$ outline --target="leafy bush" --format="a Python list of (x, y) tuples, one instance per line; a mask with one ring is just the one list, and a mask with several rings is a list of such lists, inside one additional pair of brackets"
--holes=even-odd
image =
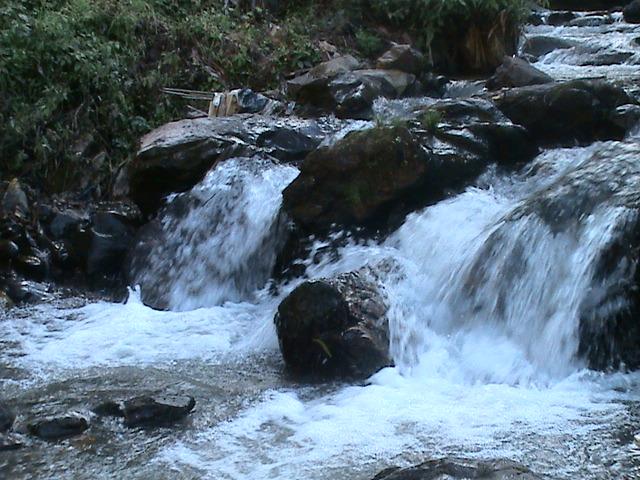
[(526, 13), (530, 11), (530, 0), (367, 0), (375, 16), (395, 26), (415, 34), (421, 41), (421, 47), (429, 50), (432, 40), (448, 28), (457, 25), (464, 25), (470, 18), (485, 19), (495, 23), (498, 14), (502, 13), (513, 19), (514, 23), (518, 24)]
[[(243, 86), (262, 88), (277, 86), (284, 72), (312, 65), (319, 60), (310, 39), (308, 22), (300, 15), (289, 15), (276, 25), (258, 11), (246, 13), (222, 9), (224, 0), (11, 0), (0, 5), (0, 123), (0, 175), (21, 175), (53, 192), (92, 183), (89, 187), (108, 187), (113, 171), (134, 152), (137, 138), (152, 127), (181, 115), (185, 106), (181, 100), (162, 96), (161, 89), (166, 86), (210, 90)], [(106, 153), (106, 161), (89, 161), (100, 152)], [(87, 179), (87, 169), (93, 178)]]

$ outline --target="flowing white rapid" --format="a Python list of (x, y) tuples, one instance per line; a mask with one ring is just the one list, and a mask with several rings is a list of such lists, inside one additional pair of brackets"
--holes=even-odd
[[(309, 278), (333, 275), (391, 258), (400, 266), (384, 279), (391, 306), (392, 351), (398, 366), (381, 371), (364, 386), (299, 386), (278, 377), (278, 352), (272, 321), (277, 304), (302, 278), (283, 287), (277, 295), (266, 289), (235, 289), (235, 299), (221, 302), (220, 291), (229, 291), (216, 270), (194, 289), (187, 288), (208, 259), (226, 255), (214, 248), (229, 248), (237, 265), (252, 258), (259, 244), (266, 256), (275, 254), (277, 232), (271, 228), (277, 217), (280, 193), (296, 169), (265, 163), (256, 171), (233, 160), (214, 171), (195, 189), (205, 201), (170, 228), (184, 239), (198, 239), (212, 211), (219, 212), (219, 224), (208, 226), (214, 237), (191, 247), (192, 256), (183, 256), (171, 274), (172, 298), (180, 300), (178, 310), (160, 312), (143, 305), (134, 290), (126, 304), (97, 303), (73, 310), (38, 307), (5, 324), (3, 357), (4, 367), (32, 372), (23, 379), (4, 382), (8, 390), (48, 388), (51, 379), (130, 375), (130, 368), (139, 369), (147, 380), (160, 376), (160, 384), (178, 382), (184, 389), (200, 391), (200, 406), (191, 426), (179, 436), (153, 446), (147, 460), (129, 471), (133, 478), (174, 478), (248, 479), (289, 478), (329, 479), (346, 470), (345, 479), (367, 479), (390, 462), (403, 464), (440, 454), (514, 458), (556, 478), (616, 478), (635, 469), (629, 422), (638, 421), (636, 405), (640, 380), (636, 374), (597, 374), (586, 370), (576, 354), (580, 305), (592, 293), (593, 268), (599, 254), (632, 211), (621, 205), (621, 197), (639, 180), (640, 164), (632, 146), (608, 141), (585, 148), (549, 150), (518, 175), (487, 172), (477, 185), (446, 201), (410, 215), (402, 227), (381, 244), (352, 242), (335, 254), (322, 254), (324, 243), (318, 242), (306, 269)], [(576, 191), (580, 196), (578, 220), (560, 227), (544, 218), (535, 199), (567, 201)], [(216, 195), (239, 203), (245, 212), (209, 207), (205, 199)], [(228, 196), (228, 179), (239, 173), (255, 187)], [(99, 478), (115, 474), (111, 467), (89, 463), (87, 467)], [(248, 269), (239, 271), (236, 285), (257, 285)], [(79, 478), (54, 468), (52, 478)], [(234, 221), (245, 216), (260, 220), (235, 225)], [(617, 167), (601, 168), (603, 154)], [(622, 170), (628, 175), (611, 182)]]

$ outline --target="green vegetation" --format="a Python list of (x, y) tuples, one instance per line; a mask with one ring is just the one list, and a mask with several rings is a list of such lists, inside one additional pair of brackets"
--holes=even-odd
[(526, 0), (260, 0), (256, 9), (249, 0), (4, 0), (0, 10), (0, 179), (16, 175), (51, 193), (81, 187), (98, 196), (109, 193), (116, 170), (133, 156), (137, 139), (152, 128), (170, 120), (186, 116), (186, 101), (161, 94), (163, 86), (210, 91), (248, 86), (258, 90), (280, 87), (287, 74), (312, 66), (321, 60), (320, 39), (338, 47), (341, 52), (358, 51), (361, 55), (375, 57), (390, 40), (401, 40), (404, 31), (414, 35), (425, 49), (450, 22), (476, 15), (493, 20), (499, 11), (521, 18)]
[(438, 110), (432, 109), (427, 109), (424, 113), (420, 119), (421, 126), (428, 132), (432, 134), (436, 132), (441, 121), (441, 114)]
[[(370, 0), (372, 11), (378, 18), (396, 27), (412, 33), (419, 40), (420, 46), (426, 50), (431, 48), (432, 41), (452, 27), (464, 26), (471, 19), (485, 20), (494, 25), (499, 21), (511, 20), (515, 24), (519, 24), (530, 11), (530, 0)], [(542, 0), (537, 3), (547, 2)]]
[[(288, 16), (275, 25), (260, 9), (248, 13), (222, 9), (223, 0), (15, 0), (0, 6), (0, 123), (0, 170), (3, 176), (21, 175), (50, 191), (59, 191), (78, 186), (88, 170), (95, 179), (94, 185), (111, 182), (113, 170), (130, 156), (140, 135), (157, 125), (184, 114), (185, 106), (182, 101), (162, 95), (161, 88), (166, 86), (206, 90), (251, 86), (258, 89), (277, 87), (284, 73), (312, 65), (320, 60), (311, 43), (309, 19), (314, 17), (303, 10)], [(106, 152), (106, 162), (89, 162), (99, 152)]]

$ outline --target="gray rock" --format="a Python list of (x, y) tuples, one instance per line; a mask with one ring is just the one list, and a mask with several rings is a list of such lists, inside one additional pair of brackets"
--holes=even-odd
[(337, 75), (355, 70), (361, 67), (360, 61), (349, 55), (341, 56), (320, 64), (310, 70), (306, 73), (287, 82), (287, 90), (290, 96), (304, 103), (307, 97), (314, 97), (326, 89), (328, 82)]
[(494, 102), (501, 111), (515, 123), (524, 126), (541, 145), (550, 146), (586, 144), (599, 140), (621, 139), (627, 131), (616, 122), (618, 107), (627, 104), (636, 104), (623, 89), (602, 81), (575, 80), (561, 83), (554, 83), (518, 88), (506, 91), (494, 97)]
[(502, 88), (508, 88), (528, 86), (549, 83), (554, 81), (552, 77), (536, 68), (524, 60), (516, 57), (506, 57), (502, 65), (497, 69), (495, 74), (487, 81), (486, 87), (491, 90), (496, 90)]
[(28, 431), (33, 435), (48, 440), (53, 440), (67, 438), (81, 434), (89, 428), (89, 421), (84, 417), (77, 414), (71, 414), (65, 416), (55, 417), (51, 417), (31, 422), (27, 425)]
[(377, 68), (385, 70), (397, 70), (418, 76), (423, 70), (426, 63), (424, 55), (419, 51), (406, 44), (395, 44), (377, 59), (376, 64)]
[(125, 402), (122, 410), (125, 424), (130, 427), (143, 426), (147, 427), (169, 425), (185, 418), (195, 407), (195, 398), (188, 396), (164, 395), (158, 395), (156, 396), (144, 396), (131, 399)]
[(578, 44), (564, 39), (545, 36), (534, 36), (527, 39), (523, 46), (522, 53), (538, 58), (548, 54), (553, 51), (557, 50), (574, 48)]
[(7, 435), (0, 434), (0, 452), (11, 451), (21, 449), (24, 445), (21, 439), (17, 435), (11, 434), (5, 434)]
[(372, 480), (467, 480), (471, 479), (494, 480), (542, 480), (542, 478), (536, 475), (526, 467), (513, 461), (503, 460), (481, 460), (447, 457), (441, 459), (428, 461), (416, 466), (407, 468), (390, 468), (375, 476)]
[(290, 161), (300, 160), (316, 147), (326, 135), (324, 128), (329, 128), (328, 124), (321, 127), (316, 121), (243, 114), (228, 117), (189, 119), (169, 123), (153, 131), (141, 139), (141, 145), (136, 157), (129, 167), (130, 195), (145, 215), (151, 215), (162, 205), (164, 197), (172, 193), (186, 191), (200, 181), (208, 170), (221, 160), (235, 156), (251, 155), (258, 152), (262, 152), (281, 160)]
[(275, 321), (281, 352), (288, 368), (296, 374), (326, 377), (366, 377), (391, 364), (389, 353), (388, 322), (386, 315), (388, 308), (380, 287), (364, 269), (332, 278), (305, 282), (294, 290), (279, 306)]

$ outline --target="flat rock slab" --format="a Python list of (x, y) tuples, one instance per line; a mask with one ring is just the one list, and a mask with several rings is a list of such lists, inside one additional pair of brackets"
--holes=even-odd
[(123, 412), (125, 424), (130, 427), (139, 426), (159, 426), (171, 424), (184, 418), (194, 409), (196, 403), (194, 398), (189, 396), (157, 395), (159, 396), (145, 396), (134, 398), (125, 402), (124, 401)]
[(59, 417), (51, 417), (29, 423), (27, 426), (30, 433), (35, 436), (45, 439), (50, 440), (67, 438), (78, 435), (82, 433), (89, 428), (89, 423), (87, 419), (79, 415), (67, 415)]
[(445, 458), (436, 460), (431, 460), (416, 466), (407, 468), (390, 468), (376, 475), (372, 480), (465, 480), (472, 479), (495, 480), (542, 480), (542, 477), (536, 475), (526, 467), (515, 462), (504, 460), (482, 460), (455, 458)]

